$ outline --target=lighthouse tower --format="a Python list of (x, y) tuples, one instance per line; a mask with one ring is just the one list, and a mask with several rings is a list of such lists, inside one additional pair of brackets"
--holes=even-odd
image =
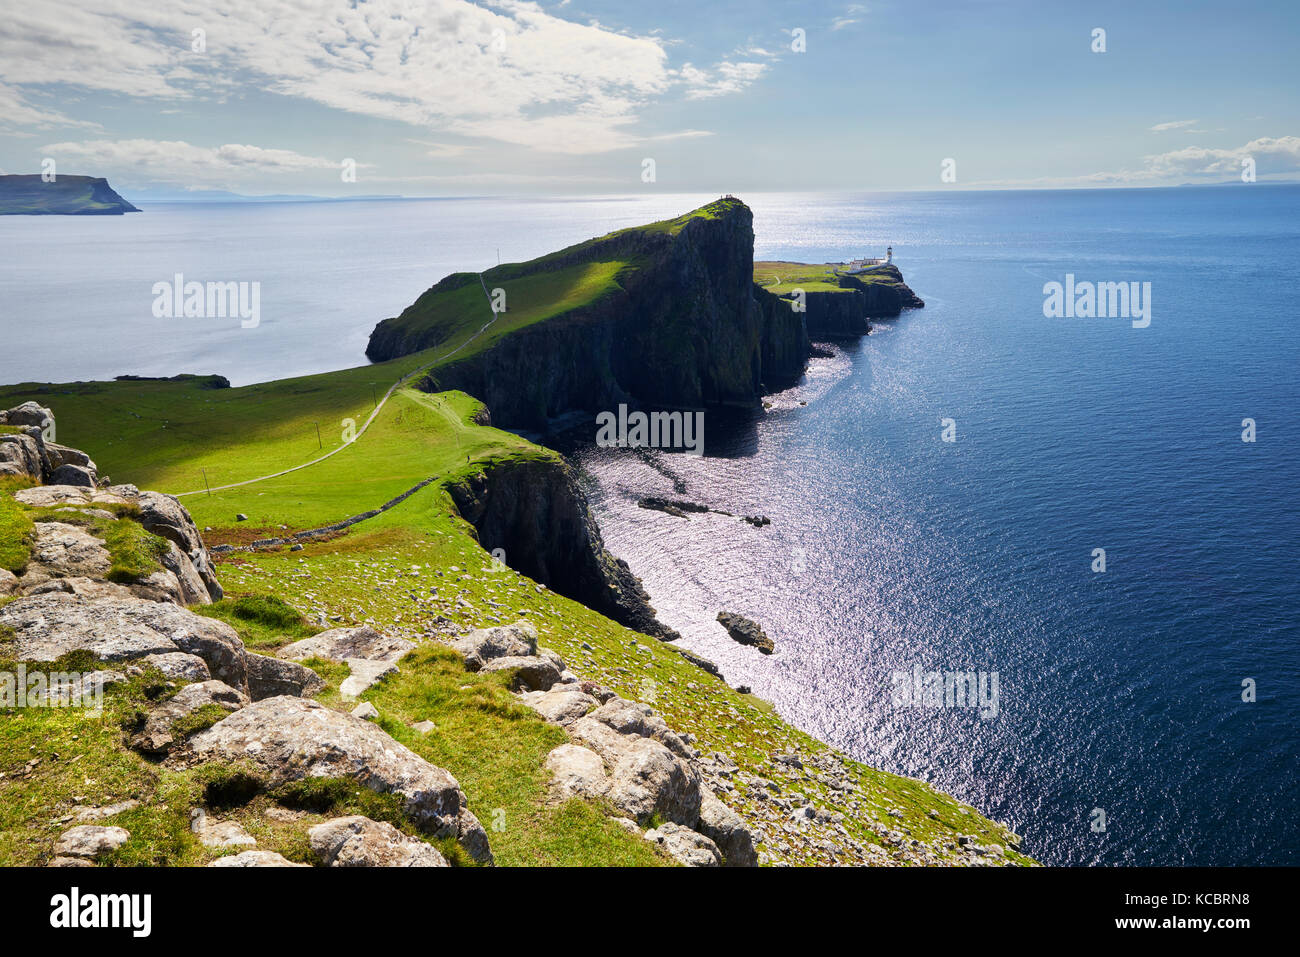
[(892, 264), (892, 246), (887, 248), (886, 264)]

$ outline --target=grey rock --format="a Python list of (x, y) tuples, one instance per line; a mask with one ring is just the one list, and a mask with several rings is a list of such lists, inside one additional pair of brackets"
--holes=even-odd
[(248, 696), (220, 681), (209, 680), (194, 684), (186, 685), (172, 697), (153, 709), (146, 718), (143, 728), (130, 738), (130, 746), (145, 753), (156, 755), (166, 753), (176, 742), (173, 726), (177, 721), (210, 704), (215, 705), (230, 713), (250, 704)]
[(43, 427), (54, 422), (54, 416), (51, 410), (33, 401), (29, 401), (5, 411), (0, 423), (18, 427), (26, 426)]
[(359, 815), (331, 819), (310, 829), (308, 833), (311, 848), (324, 865), (334, 867), (448, 867), (448, 863), (441, 853), (432, 845), (404, 833), (390, 824), (375, 821)]
[(669, 728), (664, 720), (647, 705), (616, 697), (609, 700), (590, 714), (590, 718), (605, 724), (624, 735), (632, 734), (657, 740), (675, 754), (684, 758), (691, 758), (692, 750), (681, 737)]
[(385, 636), (369, 626), (335, 628), (289, 644), (277, 652), (278, 657), (300, 661), (312, 657), (341, 661), (353, 658), (380, 660), (397, 660), (415, 647), (415, 643), (402, 638)]
[(379, 713), (376, 707), (370, 702), (363, 702), (355, 707), (351, 712), (352, 716), (368, 720), (374, 720), (379, 717)]
[(611, 780), (607, 795), (613, 804), (630, 816), (645, 824), (656, 813), (661, 819), (692, 826), (698, 821), (702, 797), (699, 774), (691, 764), (654, 739), (622, 734), (605, 724), (589, 716), (576, 720), (568, 729), (572, 738), (598, 754), (607, 766)]
[(20, 476), (40, 480), (44, 474), (47, 461), (39, 438), (30, 434), (0, 434), (0, 476)]
[(312, 696), (325, 687), (325, 682), (312, 670), (298, 663), (246, 652), (245, 660), (249, 697), (255, 700), (283, 695)]
[(242, 826), (235, 822), (223, 822), (213, 821), (200, 809), (196, 809), (193, 815), (191, 830), (197, 835), (204, 846), (216, 849), (235, 847), (255, 847), (257, 842)]
[(50, 661), (74, 649), (86, 649), (107, 661), (122, 661), (180, 652), (195, 655), (205, 661), (211, 675), (242, 692), (247, 692), (244, 645), (235, 631), (224, 622), (199, 616), (172, 604), (138, 599), (107, 598), (95, 600), (67, 594), (44, 594), (21, 598), (0, 607), (0, 623), (15, 631), (14, 655), (20, 659)]
[(118, 504), (129, 504), (133, 501), (113, 489), (134, 489), (130, 486), (116, 486), (107, 490), (61, 485), (43, 485), (16, 491), (13, 495), (15, 500), (32, 507), (54, 507), (63, 505)]
[(768, 655), (772, 654), (774, 650), (774, 643), (757, 623), (739, 614), (722, 611), (717, 614), (717, 621), (722, 624), (732, 639), (738, 643), (755, 647), (762, 653)]
[(65, 857), (94, 860), (119, 847), (129, 839), (130, 835), (128, 831), (119, 827), (96, 825), (78, 825), (63, 833), (55, 845), (54, 850), (56, 857)]
[(309, 867), (310, 865), (292, 862), (277, 853), (263, 850), (249, 850), (238, 854), (219, 858), (211, 862), (206, 866), (213, 867)]
[(372, 723), (327, 708), (310, 699), (283, 696), (256, 701), (194, 737), (168, 760), (173, 767), (215, 760), (250, 761), (264, 773), (269, 787), (309, 777), (347, 777), (379, 793), (394, 793), (404, 798), (405, 808), (415, 822), (436, 836), (458, 836), (471, 852), (490, 857), (484, 832), (462, 827), (460, 818), (468, 812), (464, 795), (454, 777), (410, 751)]
[(478, 671), (489, 661), (506, 657), (525, 658), (537, 654), (537, 629), (525, 619), (510, 625), (476, 630), (452, 642), (451, 646), (465, 656), (467, 670)]
[(713, 841), (701, 834), (681, 825), (669, 822), (645, 833), (644, 838), (657, 844), (683, 865), (695, 867), (713, 867), (722, 865), (722, 855)]
[(201, 682), (209, 680), (211, 676), (206, 663), (198, 656), (181, 652), (148, 655), (138, 661), (140, 665), (157, 667), (169, 679), (191, 682)]
[[(83, 451), (48, 441), (43, 443), (50, 467), (55, 470), (65, 465), (73, 465), (83, 467), (92, 472), (97, 472), (98, 468), (92, 459)], [(46, 484), (61, 484), (51, 479)]]
[(752, 834), (739, 815), (706, 789), (703, 793), (697, 829), (717, 846), (726, 866), (757, 866), (758, 861)]
[(387, 675), (398, 672), (398, 666), (392, 661), (374, 661), (362, 658), (346, 659), (352, 673), (340, 684), (340, 694), (345, 699), (354, 699)]
[[(174, 496), (152, 491), (138, 492), (134, 500), (140, 510), (140, 522), (146, 530), (172, 542), (189, 561), (198, 577), (204, 584), (211, 600), (219, 600), (223, 594), (208, 552), (204, 545), (200, 534), (189, 513)], [(116, 489), (128, 496), (130, 487), (115, 486), (110, 492)]]
[(109, 806), (81, 808), (74, 813), (74, 819), (80, 823), (102, 820), (135, 808), (139, 806), (140, 802), (134, 799), (130, 799)]
[(525, 657), (507, 656), (495, 658), (483, 664), (481, 670), (488, 672), (511, 670), (515, 671), (512, 681), (512, 690), (546, 691), (559, 682), (562, 669), (556, 667), (552, 661), (539, 657)]
[(543, 766), (552, 773), (550, 784), (551, 794), (556, 801), (563, 802), (575, 796), (592, 800), (602, 798), (609, 792), (610, 782), (602, 760), (595, 752), (587, 748), (571, 744), (557, 746), (547, 756)]
[(546, 692), (527, 692), (522, 696), (525, 703), (538, 712), (546, 721), (566, 726), (587, 714), (599, 706), (594, 697), (578, 688), (567, 685), (557, 686)]
[(94, 471), (83, 466), (69, 464), (60, 466), (49, 474), (48, 479), (51, 484), (66, 485), (93, 488), (97, 485), (98, 477)]
[(112, 561), (103, 541), (81, 527), (63, 522), (36, 522), (33, 528), (31, 555), (22, 578), (22, 590), (27, 593), (35, 586), (51, 579), (78, 577), (102, 580), (110, 569)]

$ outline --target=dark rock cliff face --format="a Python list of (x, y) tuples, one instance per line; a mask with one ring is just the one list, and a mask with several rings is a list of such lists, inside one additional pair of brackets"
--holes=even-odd
[[(579, 249), (578, 261), (626, 260), (639, 265), (623, 275), (620, 286), (594, 303), (559, 317), (518, 331), (479, 354), (437, 370), (423, 385), (430, 390), (461, 389), (485, 401), (498, 425), (535, 429), (565, 412), (612, 410), (620, 403), (663, 409), (756, 404), (765, 390), (798, 379), (810, 353), (802, 314), (774, 308), (754, 285), (752, 212), (740, 201), (728, 201), (717, 215), (690, 219), (677, 234), (636, 229)], [(375, 329), (367, 354), (381, 360), (437, 344), (401, 332), (398, 323), (390, 319)], [(561, 254), (548, 260), (545, 268), (562, 268), (574, 263)]]
[(885, 318), (898, 316), (904, 308), (924, 308), (924, 303), (904, 282), (900, 271), (893, 264), (879, 268), (873, 272), (873, 276), (885, 275), (890, 278), (886, 281), (866, 281), (856, 276), (844, 276), (839, 280), (842, 286), (863, 291), (865, 312), (868, 318)]
[(639, 579), (631, 572), (626, 563), (608, 553), (573, 469), (561, 460), (506, 460), (488, 466), (485, 471), (447, 487), (462, 517), (475, 527), (481, 544), (486, 550), (504, 549), (506, 564), (534, 580), (634, 630), (669, 641), (681, 636), (658, 621)]
[(808, 335), (813, 338), (853, 338), (870, 332), (870, 318), (896, 318), (905, 308), (921, 308), (925, 304), (903, 281), (900, 271), (892, 265), (875, 269), (868, 280), (854, 276), (840, 276), (839, 283), (843, 292), (809, 292), (805, 294), (806, 313), (805, 318)]

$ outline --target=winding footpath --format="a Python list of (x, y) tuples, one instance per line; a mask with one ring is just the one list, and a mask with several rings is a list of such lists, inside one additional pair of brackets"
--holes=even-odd
[(174, 494), (177, 498), (246, 486), (293, 473), (320, 463), (350, 447), (361, 438), (394, 393), (413, 377), (428, 370), (458, 353), (476, 339), (496, 321), (498, 315), (492, 307), (491, 297), (480, 273), (479, 277), (492, 314), (492, 318), (454, 349), (444, 355), (412, 370), (400, 378), (389, 388), (351, 440), (322, 455), (302, 464), (261, 476), (219, 486)]

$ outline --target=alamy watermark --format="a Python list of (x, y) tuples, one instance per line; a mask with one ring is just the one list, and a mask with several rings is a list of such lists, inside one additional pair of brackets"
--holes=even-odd
[(1146, 328), (1151, 323), (1151, 282), (1106, 282), (1076, 281), (1073, 272), (1065, 275), (1065, 283), (1050, 281), (1043, 286), (1044, 301), (1042, 314), (1047, 318), (1129, 318), (1133, 328)]
[(255, 328), (260, 324), (261, 315), (260, 306), (261, 296), (260, 281), (212, 282), (185, 281), (183, 274), (177, 273), (172, 281), (161, 281), (154, 284), (151, 291), (154, 297), (152, 309), (154, 318), (239, 318), (242, 329)]
[(704, 411), (684, 412), (680, 411), (664, 412), (629, 411), (626, 404), (620, 404), (617, 412), (603, 411), (597, 414), (595, 419), (597, 427), (596, 446), (604, 448), (654, 448), (683, 451), (689, 454), (703, 455)]
[(999, 672), (978, 671), (927, 671), (916, 665), (910, 670), (895, 670), (892, 675), (894, 707), (935, 709), (940, 708), (978, 709), (981, 720), (994, 720), (1000, 712)]
[(103, 683), (96, 673), (29, 671), (25, 664), (18, 664), (15, 671), (0, 672), (0, 708), (59, 707), (82, 707), (92, 710), (100, 710), (103, 705)]

